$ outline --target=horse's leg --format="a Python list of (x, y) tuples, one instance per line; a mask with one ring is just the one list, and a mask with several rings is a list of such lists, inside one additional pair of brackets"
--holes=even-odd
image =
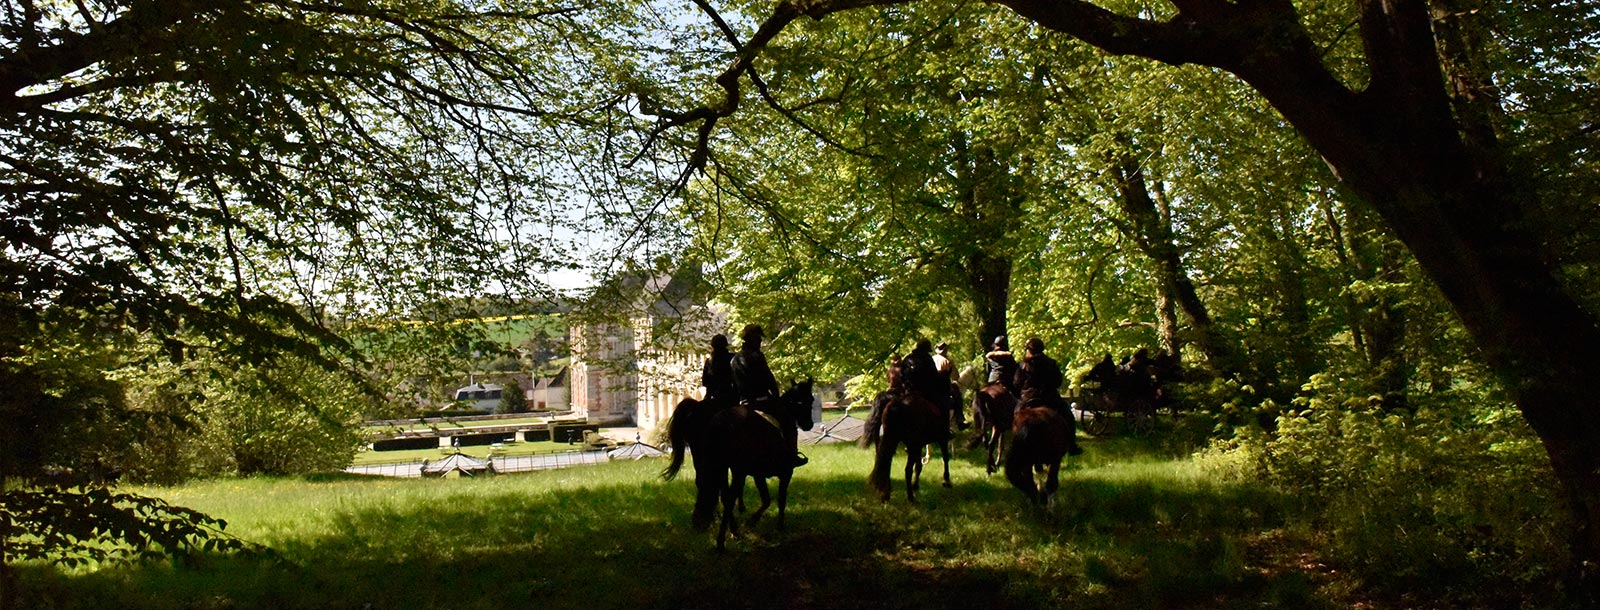
[(1048, 473), (1045, 486), (1041, 494), (1041, 503), (1048, 508), (1059, 486), (1060, 458), (1049, 464)]
[(948, 488), (952, 487), (950, 476), (950, 462), (951, 456), (950, 441), (947, 439), (940, 442), (940, 448), (943, 461), (943, 487)]
[(748, 522), (751, 526), (757, 523), (771, 504), (771, 498), (768, 485), (765, 476), (755, 475), (751, 477), (761, 499), (761, 503), (757, 509), (749, 515)]
[(905, 476), (908, 500), (911, 504), (916, 502), (916, 492), (918, 487), (922, 465), (921, 461), (915, 458), (918, 454), (922, 453), (926, 446), (920, 446), (914, 447), (908, 444), (907, 449), (908, 458), (905, 467)]
[(981, 388), (974, 394), (973, 405), (973, 433), (965, 447), (969, 450), (987, 442), (987, 430), (990, 424), (984, 414), (987, 407), (983, 402), (984, 393)]
[(736, 497), (742, 494), (744, 474), (735, 470), (728, 486), (722, 490), (722, 503), (723, 513), (716, 547), (719, 551), (724, 549), (726, 536), (731, 533), (736, 537), (738, 536), (737, 525), (734, 519), (734, 506)]
[(777, 506), (778, 506), (778, 528), (782, 530), (785, 526), (786, 498), (788, 489), (792, 476), (792, 470), (781, 471), (778, 477)]
[[(708, 530), (716, 514), (723, 491), (727, 483), (727, 468), (714, 467), (712, 459), (704, 459), (698, 454), (694, 454), (696, 498), (692, 515), (692, 526), (698, 531)], [(698, 453), (709, 453), (707, 449)]]

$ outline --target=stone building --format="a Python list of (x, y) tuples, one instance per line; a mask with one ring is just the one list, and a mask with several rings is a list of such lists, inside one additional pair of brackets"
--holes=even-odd
[(669, 275), (637, 276), (622, 279), (608, 291), (599, 292), (596, 297), (627, 304), (627, 308), (607, 318), (614, 321), (575, 324), (571, 329), (573, 359), (569, 374), (571, 403), (574, 414), (603, 425), (631, 424), (649, 432), (658, 429), (670, 416), (673, 408), (684, 398), (701, 397), (700, 372), (713, 333), (726, 332), (727, 319), (723, 313), (698, 298), (699, 274), (682, 272)]

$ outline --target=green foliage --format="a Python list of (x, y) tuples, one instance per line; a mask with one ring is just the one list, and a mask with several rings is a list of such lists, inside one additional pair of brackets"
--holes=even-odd
[(240, 550), (245, 546), (240, 540), (224, 535), (225, 522), (194, 510), (172, 505), (163, 499), (116, 491), (103, 487), (12, 489), (0, 493), (0, 522), (5, 524), (4, 557), (5, 562), (43, 560), (71, 568), (122, 560), (161, 558), (170, 555), (182, 557), (202, 552), (219, 553)]
[(1277, 418), (1275, 433), (1250, 426), (1210, 449), (1202, 461), (1217, 471), (1249, 480), (1258, 478), (1300, 501), (1313, 519), (1306, 526), (1324, 533), (1332, 557), (1357, 570), (1361, 577), (1389, 591), (1419, 590), (1458, 595), (1499, 591), (1509, 603), (1558, 581), (1567, 560), (1567, 519), (1546, 454), (1518, 413), (1490, 392), (1467, 386), (1419, 402), (1414, 412), (1383, 409), (1380, 397), (1350, 391), (1362, 384), (1330, 375), (1316, 375), (1288, 412)]
[(133, 480), (174, 482), (197, 476), (292, 474), (337, 470), (347, 465), (365, 441), (360, 429), (362, 405), (373, 400), (364, 387), (341, 372), (331, 372), (309, 362), (288, 358), (272, 363), (236, 364), (195, 358), (180, 366), (166, 365), (129, 375), (136, 407), (153, 412), (185, 415), (188, 431), (176, 425), (136, 441), (134, 459), (124, 467)]
[(502, 413), (522, 413), (528, 411), (528, 402), (524, 389), (521, 384), (516, 378), (511, 378), (503, 387), (501, 400), (498, 411)]

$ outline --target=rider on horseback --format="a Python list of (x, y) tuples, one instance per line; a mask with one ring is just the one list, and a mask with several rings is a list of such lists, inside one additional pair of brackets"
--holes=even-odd
[(950, 391), (950, 382), (948, 374), (941, 375), (931, 351), (933, 346), (928, 339), (921, 339), (915, 345), (913, 351), (902, 360), (902, 370), (905, 385), (911, 392), (936, 406), (947, 421), (955, 406)]
[[(786, 440), (797, 446), (797, 430), (778, 409), (772, 408), (779, 395), (779, 386), (769, 367), (760, 345), (763, 338), (763, 331), (760, 325), (748, 324), (742, 330), (740, 336), (743, 343), (738, 353), (733, 356), (731, 362), (732, 375), (739, 400), (750, 408), (778, 417), (785, 424), (780, 426)], [(794, 465), (798, 467), (807, 463), (807, 458), (797, 452)]]
[(711, 338), (711, 355), (706, 359), (702, 374), (702, 385), (707, 389), (703, 402), (715, 405), (715, 409), (725, 408), (736, 403), (738, 399), (737, 389), (732, 364), (733, 355), (729, 348), (729, 342), (723, 334), (717, 334)]
[(1018, 389), (1014, 381), (1018, 368), (1018, 363), (1009, 348), (1006, 336), (1002, 335), (994, 339), (991, 350), (985, 354), (986, 383), (1000, 382), (1013, 395), (1017, 395)]
[(968, 427), (965, 417), (961, 397), (960, 388), (957, 384), (957, 376), (953, 360), (948, 355), (949, 344), (941, 341), (934, 349), (932, 359), (941, 381), (948, 387), (950, 412), (957, 428), (963, 430)]
[[(1026, 351), (1023, 362), (1016, 373), (1015, 383), (1021, 392), (1021, 408), (1036, 407), (1046, 407), (1056, 411), (1070, 423), (1072, 419), (1071, 411), (1060, 393), (1063, 377), (1059, 364), (1044, 353), (1044, 345), (1041, 339), (1034, 337), (1028, 340), (1025, 347)], [(1068, 454), (1077, 455), (1082, 451), (1073, 438)]]

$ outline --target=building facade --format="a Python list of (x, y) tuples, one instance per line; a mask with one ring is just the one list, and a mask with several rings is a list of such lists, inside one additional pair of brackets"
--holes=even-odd
[(712, 334), (726, 332), (727, 318), (720, 310), (687, 297), (690, 291), (674, 284), (686, 281), (680, 276), (660, 276), (640, 281), (634, 290), (632, 313), (625, 324), (610, 323), (573, 326), (571, 330), (573, 351), (569, 385), (573, 412), (601, 425), (632, 424), (648, 435), (662, 428), (682, 399), (703, 397), (699, 376)]
[(632, 333), (615, 325), (604, 324), (600, 325), (580, 325), (570, 328), (573, 357), (569, 369), (568, 390), (573, 415), (584, 417), (588, 422), (609, 425), (633, 423), (637, 400), (638, 377), (636, 371)]

